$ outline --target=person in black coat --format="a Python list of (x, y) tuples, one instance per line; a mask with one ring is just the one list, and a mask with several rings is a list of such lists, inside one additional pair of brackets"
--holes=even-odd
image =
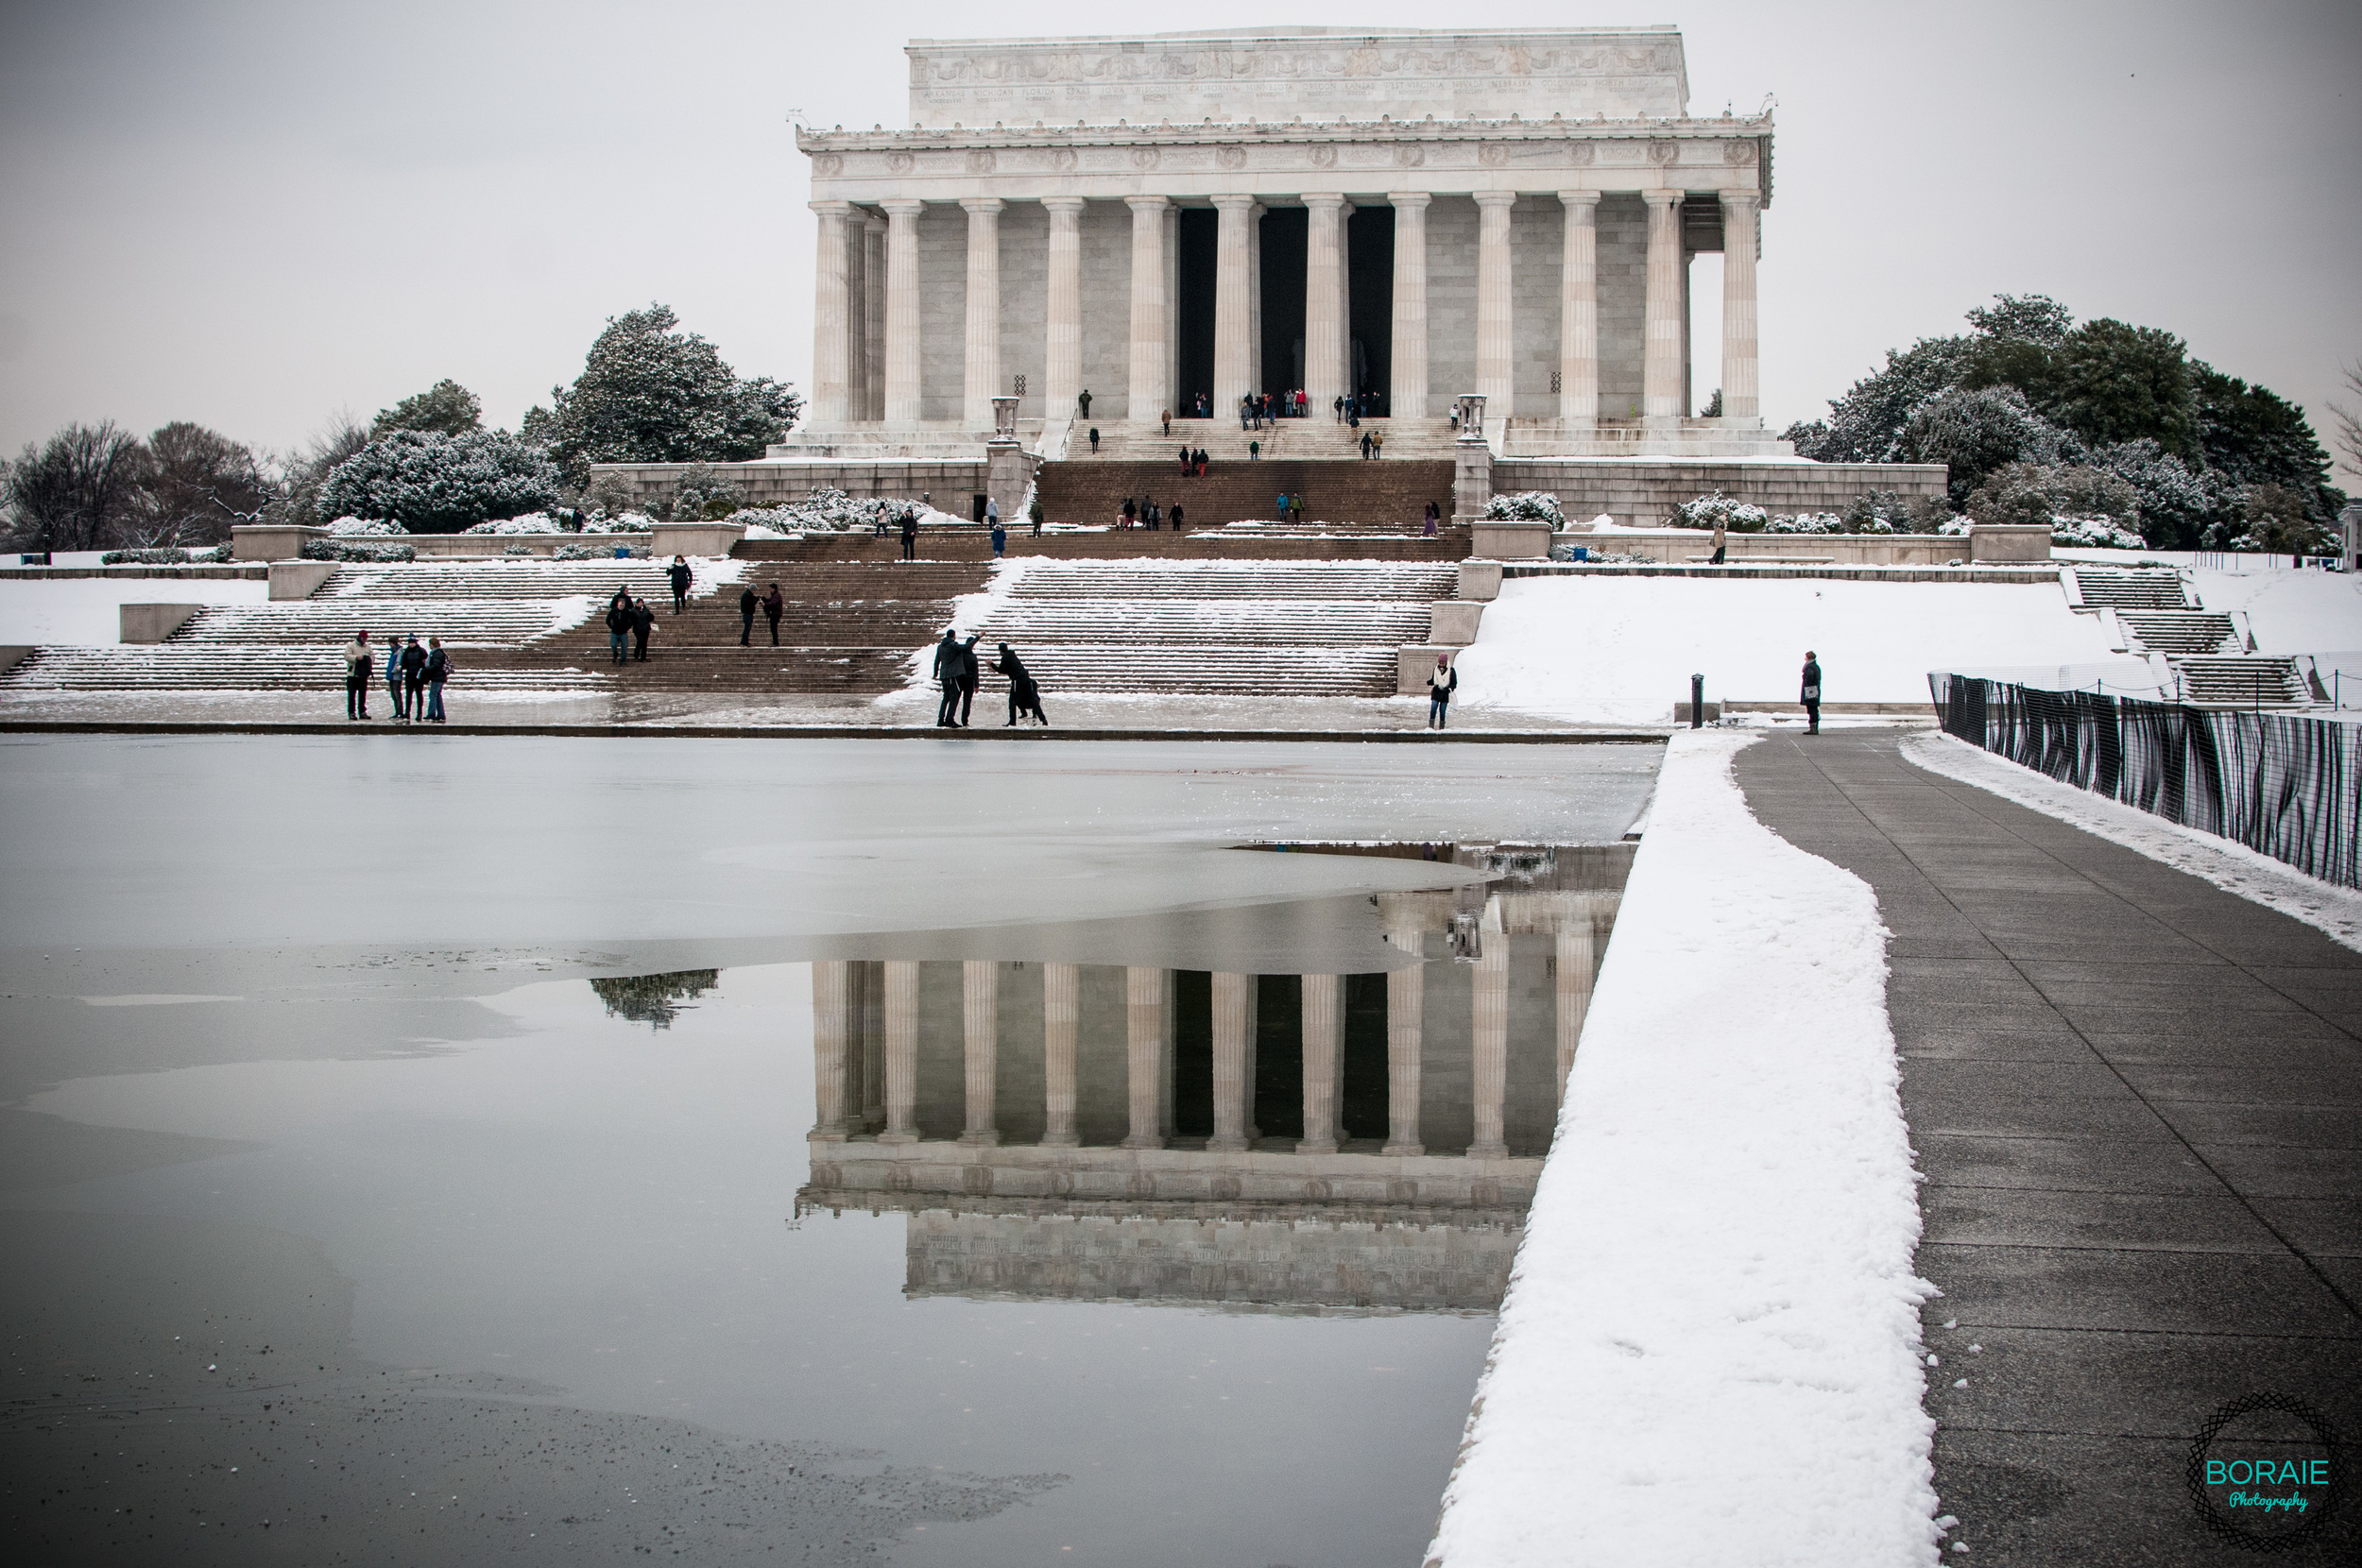
[(1004, 727), (1015, 726), (1020, 716), (1031, 714), (1038, 724), (1047, 724), (1046, 713), (1042, 709), (1037, 683), (1009, 645), (1004, 641), (998, 644), (999, 656), (991, 669), (1009, 679), (1008, 720)]
[(769, 584), (761, 603), (770, 636), (771, 645), (777, 648), (779, 644), (779, 629), (784, 609), (784, 598), (779, 584), (774, 582)]
[(1822, 697), (1822, 672), (1815, 653), (1808, 649), (1802, 672), (1800, 700), (1806, 710), (1808, 722), (1807, 734), (1819, 733), (1820, 713)]
[(693, 582), (693, 572), (683, 556), (676, 554), (675, 561), (668, 569), (667, 572), (675, 602), (675, 613), (678, 615), (685, 612), (686, 599)]
[(931, 674), (939, 683), (940, 696), (936, 727), (958, 727), (957, 709), (961, 693), (965, 659), (956, 628), (947, 628), (942, 639), (935, 647)]
[(648, 662), (647, 649), (648, 639), (656, 621), (656, 612), (644, 601), (635, 600), (631, 607), (630, 622), (634, 644), (634, 656), (637, 662)]
[(738, 607), (742, 618), (742, 630), (741, 646), (751, 645), (751, 632), (754, 620), (760, 602), (751, 586), (743, 587)]
[(980, 663), (975, 649), (980, 634), (971, 634), (961, 645), (961, 709), (959, 717), (960, 727), (968, 727), (973, 699), (981, 682)]
[(918, 523), (916, 512), (913, 510), (904, 512), (900, 524), (901, 560), (915, 560)]
[(423, 716), (425, 704), (426, 669), (429, 657), (413, 634), (408, 639), (401, 657), (402, 694), (402, 706), (403, 716), (416, 719)]

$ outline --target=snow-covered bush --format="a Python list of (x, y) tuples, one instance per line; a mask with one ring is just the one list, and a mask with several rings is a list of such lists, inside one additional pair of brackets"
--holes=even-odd
[(559, 470), (545, 451), (503, 432), (474, 432), (456, 436), (416, 431), (394, 431), (374, 441), (333, 470), (322, 491), (321, 507), (334, 514), (395, 520), (415, 533), (454, 533), (488, 520), (514, 518), (550, 508), (556, 501)]
[(1531, 491), (1492, 497), (1482, 516), (1488, 520), (1535, 520), (1548, 522), (1555, 529), (1565, 527), (1565, 518), (1557, 497), (1550, 492)]
[(415, 547), (404, 544), (382, 544), (357, 543), (327, 539), (313, 539), (305, 542), (300, 553), (301, 557), (309, 560), (351, 563), (383, 564), (413, 561), (417, 558)]
[(889, 530), (899, 530), (903, 518), (920, 513), (919, 503), (914, 501), (852, 498), (841, 489), (821, 486), (801, 501), (772, 507), (741, 509), (729, 515), (728, 522), (767, 529), (781, 534), (830, 534), (874, 530), (880, 511), (882, 506)]
[(569, 561), (606, 558), (611, 557), (612, 551), (611, 547), (604, 549), (585, 544), (570, 542), (558, 545), (553, 553), (553, 559)]
[(2144, 549), (2147, 543), (2140, 536), (2117, 526), (2107, 517), (2074, 518), (2054, 516), (2051, 520), (2051, 542), (2055, 545), (2084, 548)]
[(133, 564), (148, 565), (218, 564), (227, 562), (231, 558), (230, 546), (222, 545), (206, 550), (194, 552), (185, 549), (171, 547), (110, 551), (101, 554), (100, 564), (106, 566)]
[(532, 546), (522, 543), (514, 543), (505, 547), (502, 554), (505, 557), (531, 557), (535, 553)]
[(563, 526), (550, 514), (536, 512), (518, 517), (477, 523), (465, 530), (468, 534), (513, 535), (542, 535), (565, 532)]
[(1935, 531), (1939, 536), (1953, 537), (1964, 537), (1968, 535), (1971, 525), (1969, 520), (1962, 518), (1951, 518), (1939, 524)]
[(1719, 526), (1732, 533), (1754, 533), (1764, 531), (1772, 520), (1764, 508), (1728, 497), (1718, 491), (1677, 506), (1673, 518), (1673, 526), (1710, 531)]
[(1834, 535), (1847, 532), (1843, 520), (1831, 513), (1807, 513), (1791, 516), (1783, 514), (1772, 517), (1766, 531), (1772, 534), (1789, 535)]
[(2094, 467), (2015, 463), (1997, 469), (1970, 497), (1964, 511), (1977, 521), (1988, 524), (2047, 525), (2056, 518), (2105, 518), (2125, 525), (2138, 522), (2136, 497), (2131, 486), (2112, 472)]
[(385, 519), (367, 519), (347, 516), (337, 518), (327, 525), (330, 535), (340, 537), (380, 537), (402, 536), (407, 533), (398, 522)]
[(745, 507), (746, 497), (743, 488), (736, 481), (702, 464), (680, 475), (673, 495), (651, 508), (663, 520), (676, 522), (722, 520)]

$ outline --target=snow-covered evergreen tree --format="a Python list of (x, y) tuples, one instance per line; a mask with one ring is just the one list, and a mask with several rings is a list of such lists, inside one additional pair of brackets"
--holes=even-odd
[(542, 511), (556, 503), (559, 483), (557, 467), (541, 448), (503, 432), (476, 432), (455, 436), (412, 431), (395, 431), (370, 443), (330, 473), (317, 504), (327, 515), (394, 520), (411, 533), (454, 533), (484, 521)]
[(676, 313), (659, 303), (612, 318), (590, 349), (583, 373), (571, 387), (553, 387), (553, 406), (529, 410), (522, 426), (524, 436), (547, 447), (573, 484), (586, 484), (591, 463), (717, 463), (756, 459), (795, 422), (802, 401), (790, 387), (764, 378), (742, 380), (701, 335), (679, 332)]

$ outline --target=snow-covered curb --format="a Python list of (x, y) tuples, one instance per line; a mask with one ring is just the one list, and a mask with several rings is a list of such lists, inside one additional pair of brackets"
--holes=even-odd
[(1428, 1559), (1432, 1568), (1514, 1568), (1574, 1562), (1674, 1568), (1738, 1563), (1891, 1568), (1939, 1560), (1918, 1306), (1933, 1291), (1911, 1269), (1921, 1224), (1886, 997), (1885, 934), (1872, 889), (1851, 874), (1789, 844), (1754, 820), (1731, 775), (1731, 758), (1755, 738), (1703, 730), (1672, 739), (1576, 1058), (1566, 1099)]
[(2199, 829), (2184, 827), (2038, 773), (1945, 733), (1923, 733), (1903, 737), (1899, 746), (1905, 760), (1924, 769), (1984, 790), (2053, 817), (2320, 929), (2340, 944), (2362, 951), (2362, 894), (2318, 879), (2248, 847)]

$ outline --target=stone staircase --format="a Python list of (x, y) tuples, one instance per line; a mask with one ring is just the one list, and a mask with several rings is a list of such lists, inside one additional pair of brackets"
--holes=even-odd
[(1339, 423), (1325, 410), (1318, 418), (1286, 418), (1243, 432), (1236, 419), (1174, 419), (1169, 436), (1156, 421), (1100, 421), (1101, 444), (1094, 455), (1087, 438), (1089, 424), (1079, 422), (1064, 455), (1069, 462), (1159, 462), (1177, 475), (1179, 450), (1185, 445), (1207, 452), (1211, 465), (1249, 461), (1248, 444), (1259, 443), (1260, 461), (1305, 460), (1362, 461), (1358, 440), (1363, 433), (1384, 435), (1386, 460), (1451, 461), (1454, 436), (1448, 418), (1364, 418), (1359, 431)]
[(2074, 572), (2083, 607), (2146, 610), (2187, 610), (2196, 607), (2189, 604), (2180, 573), (2170, 570), (2128, 570), (2075, 568)]
[(2262, 656), (2177, 657), (2171, 661), (2180, 686), (2181, 700), (2190, 706), (2255, 708), (2309, 706), (2312, 694), (2293, 657)]
[(2234, 622), (2229, 615), (2200, 611), (2175, 612), (2119, 610), (2117, 621), (2141, 649), (2172, 656), (2213, 655), (2239, 649)]
[(1182, 476), (1176, 461), (1102, 457), (1045, 464), (1038, 472), (1037, 492), (1048, 522), (1108, 525), (1116, 520), (1124, 500), (1149, 498), (1167, 509), (1182, 504), (1189, 533), (1239, 520), (1275, 521), (1277, 495), (1303, 497), (1306, 520), (1352, 525), (1357, 532), (1415, 537), (1422, 527), (1425, 506), (1432, 501), (1446, 519), (1452, 511), (1453, 472), (1449, 460), (1271, 459), (1213, 461), (1204, 478)]
[[(1008, 555), (1070, 559), (1130, 560), (1142, 558), (1294, 560), (1367, 559), (1450, 563), (1466, 557), (1469, 548), (1467, 530), (1445, 527), (1435, 538), (1421, 537), (1414, 522), (1408, 528), (1380, 533), (1350, 524), (1284, 528), (1270, 522), (1248, 526), (1120, 531), (1101, 527), (1073, 531), (1053, 528), (1036, 538), (1022, 526), (1008, 530)], [(899, 539), (861, 533), (742, 541), (731, 553), (737, 560), (787, 568), (792, 563), (832, 561), (887, 564), (899, 562)], [(931, 563), (982, 564), (991, 559), (987, 530), (965, 524), (923, 529), (916, 543), (919, 567)]]
[[(988, 601), (978, 652), (988, 665), (998, 641), (1008, 640), (1039, 681), (1052, 712), (1061, 693), (1153, 693), (1272, 696), (1386, 696), (1395, 691), (1398, 647), (1427, 639), (1431, 603), (1453, 596), (1457, 575), (1451, 567), (1387, 561), (1295, 561), (1024, 562), (1012, 589)], [(1004, 683), (988, 674), (987, 689), (997, 693)]]

